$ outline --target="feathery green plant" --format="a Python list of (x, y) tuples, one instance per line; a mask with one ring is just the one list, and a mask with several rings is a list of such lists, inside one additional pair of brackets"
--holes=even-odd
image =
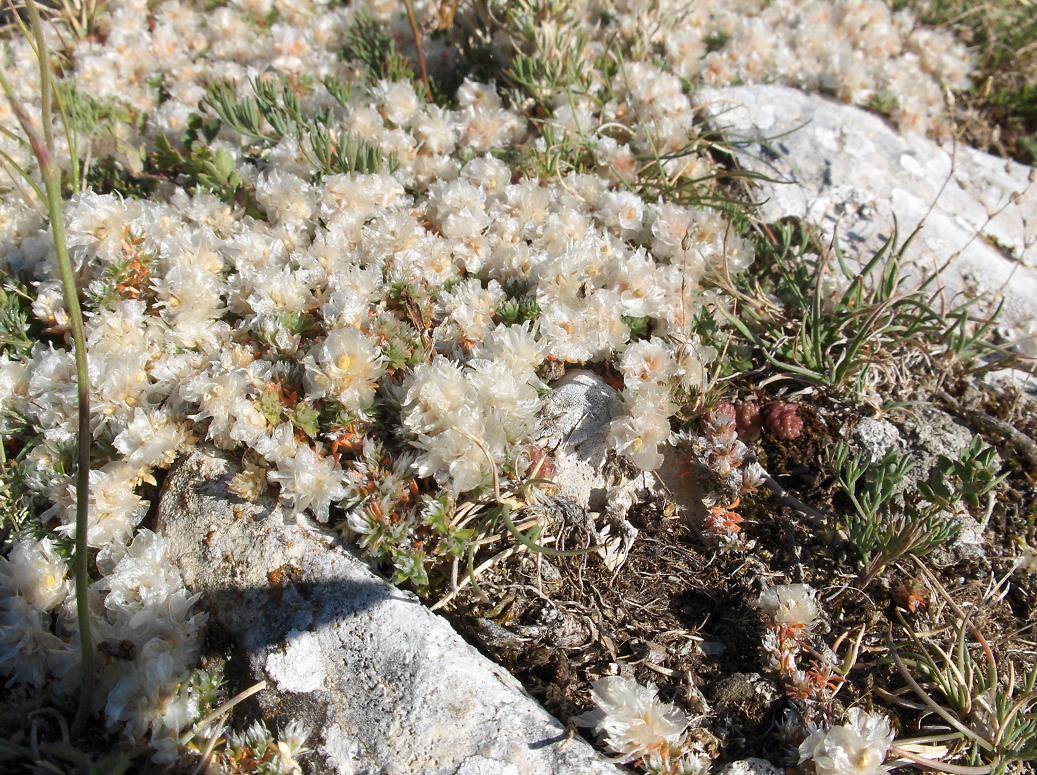
[(395, 42), (384, 30), (383, 26), (366, 13), (359, 13), (347, 35), (346, 45), (343, 50), (343, 58), (362, 61), (367, 67), (367, 80), (372, 85), (381, 80), (397, 81), (414, 79), (414, 71), (410, 61), (397, 50)]
[(914, 466), (914, 460), (893, 449), (877, 460), (869, 460), (867, 454), (852, 454), (844, 443), (836, 444), (830, 456), (829, 463), (836, 481), (850, 502), (851, 508), (835, 527), (841, 527), (860, 554), (865, 567), (858, 581), (862, 589), (891, 564), (908, 555), (920, 557), (955, 538), (961, 527), (952, 515), (964, 505), (978, 510), (983, 499), (987, 500), (984, 522), (989, 518), (994, 502), (994, 491), (1007, 475), (998, 476), (994, 449), (985, 445), (977, 435), (956, 459), (941, 454), (926, 478), (913, 487), (902, 487)]
[[(359, 137), (333, 129), (330, 114), (326, 110), (309, 117), (303, 110), (298, 95), (288, 81), (282, 78), (257, 79), (251, 82), (253, 96), (238, 97), (236, 87), (228, 81), (218, 81), (212, 84), (203, 102), (226, 126), (249, 140), (266, 145), (273, 145), (286, 136), (292, 136), (308, 147), (307, 155), (315, 168), (316, 177), (339, 173), (374, 173), (388, 169), (391, 173), (398, 168), (398, 159), (392, 153), (385, 159), (379, 149)], [(193, 145), (190, 158), (185, 157), (160, 138), (160, 150), (168, 167), (184, 169), (199, 178), (199, 182), (226, 196), (241, 183), (233, 168), (233, 160), (221, 151), (213, 152), (204, 145)], [(348, 100), (349, 88), (334, 82), (338, 100)]]
[(925, 507), (906, 497), (903, 504), (898, 503), (897, 490), (914, 466), (912, 459), (892, 449), (877, 461), (869, 461), (867, 454), (853, 455), (845, 444), (838, 444), (833, 450), (830, 463), (836, 479), (853, 507), (841, 517), (842, 526), (849, 540), (859, 552), (865, 568), (859, 579), (859, 586), (863, 588), (893, 562), (908, 554), (920, 556), (954, 538), (960, 530), (960, 526), (946, 515), (937, 504), (929, 504)]
[(384, 159), (380, 149), (349, 133), (339, 132), (329, 129), (321, 123), (314, 123), (309, 136), (312, 159), (320, 175), (343, 173), (353, 173), (370, 174), (387, 170), (393, 173), (399, 166), (398, 158), (393, 153)]

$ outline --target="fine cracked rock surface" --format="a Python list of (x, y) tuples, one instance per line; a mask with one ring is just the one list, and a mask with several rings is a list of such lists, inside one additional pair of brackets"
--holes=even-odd
[(573, 369), (569, 371), (554, 385), (541, 410), (536, 443), (551, 453), (555, 468), (555, 480), (560, 496), (570, 499), (585, 509), (599, 511), (605, 509), (607, 493), (612, 483), (606, 472), (606, 462), (608, 454), (607, 433), (612, 414), (618, 411), (618, 393), (593, 371)]
[(765, 760), (757, 758), (752, 758), (727, 764), (720, 772), (719, 775), (783, 775), (783, 770), (776, 767)]
[(545, 398), (538, 425), (536, 443), (550, 453), (555, 467), (554, 479), (559, 495), (590, 511), (606, 511), (623, 498), (644, 499), (658, 496), (671, 500), (690, 514), (701, 516), (703, 490), (698, 477), (686, 465), (686, 456), (667, 444), (663, 448), (663, 462), (658, 471), (622, 474), (609, 464), (608, 430), (610, 421), (623, 411), (618, 392), (596, 373), (588, 370), (571, 369), (552, 386), (552, 392)]
[(893, 234), (894, 220), (901, 240), (924, 221), (921, 231), (906, 251), (916, 277), (933, 271), (950, 258), (950, 264), (941, 277), (946, 302), (982, 295), (987, 303), (1004, 294), (1006, 334), (1028, 353), (1037, 354), (1037, 311), (1032, 300), (1037, 298), (1037, 170), (960, 145), (940, 145), (920, 135), (900, 134), (877, 115), (783, 86), (755, 85), (702, 90), (698, 100), (730, 142), (747, 142), (735, 151), (740, 163), (749, 170), (774, 178), (776, 182), (761, 181), (756, 197), (764, 200), (762, 216), (771, 222), (786, 216), (807, 217), (819, 223), (830, 239), (837, 231), (845, 255), (864, 261)]
[(579, 738), (567, 740), (566, 729), (525, 693), (509, 672), (485, 659), (415, 598), (374, 575), (363, 562), (333, 544), (331, 539), (300, 524), (287, 524), (278, 506), (242, 502), (226, 490), (238, 466), (221, 453), (205, 448), (193, 452), (168, 478), (159, 506), (158, 529), (166, 536), (188, 588), (201, 592), (210, 616), (210, 639), (225, 643), (242, 685), (230, 687), (236, 691), (265, 678), (269, 687), (256, 696), (259, 714), (282, 724), (297, 717), (311, 729), (309, 767), (311, 772), (341, 775), (545, 775), (563, 772), (622, 773)]

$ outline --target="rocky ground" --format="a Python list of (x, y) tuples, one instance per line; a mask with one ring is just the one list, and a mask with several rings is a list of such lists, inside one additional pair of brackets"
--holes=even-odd
[[(14, 772), (439, 773), (457, 775), (642, 772), (658, 775), (866, 775), (915, 769), (955, 773), (1036, 773), (1037, 744), (1037, 175), (1028, 157), (1026, 87), (958, 21), (930, 28), (942, 8), (867, 0), (677, 3), (161, 3), (125, 1), (49, 14), (30, 45), (14, 20), (33, 21), (27, 9), (5, 11), (0, 153), (11, 183), (0, 186), (0, 406), (2, 499), (0, 760)], [(77, 547), (74, 328), (56, 272), (62, 221), (86, 314), (92, 462), (87, 545)], [(82, 688), (82, 623), (91, 623), (94, 695), (72, 722)], [(64, 187), (47, 211), (42, 149), (59, 160)], [(54, 59), (41, 71), (34, 60), (44, 40)], [(1016, 160), (972, 148), (971, 138)], [(90, 594), (76, 598), (80, 570)]]

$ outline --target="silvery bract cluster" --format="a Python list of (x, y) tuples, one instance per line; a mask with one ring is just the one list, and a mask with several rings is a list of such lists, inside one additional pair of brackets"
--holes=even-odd
[[(966, 57), (943, 35), (923, 30), (876, 0), (797, 3), (788, 18), (765, 2), (659, 3), (574, 3), (573, 30), (586, 26), (585, 83), (548, 99), (548, 110), (534, 121), (498, 85), (465, 78), (444, 106), (424, 99), (413, 81), (374, 77), (342, 48), (364, 12), (402, 42), (409, 33), (399, 3), (239, 0), (227, 3), (115, 0), (107, 4), (96, 34), (81, 40), (48, 24), (53, 49), (69, 45), (67, 99), (96, 112), (79, 158), (136, 176), (159, 142), (177, 159), (194, 159), (205, 173), (152, 175), (146, 197), (76, 191), (64, 208), (69, 244), (85, 300), (95, 467), (91, 472), (89, 542), (97, 554), (92, 610), (103, 690), (96, 697), (108, 725), (175, 756), (175, 737), (203, 712), (196, 662), (204, 615), (197, 612), (160, 536), (139, 527), (149, 508), (145, 489), (191, 445), (204, 441), (240, 454), (245, 467), (231, 489), (249, 500), (272, 492), (288, 513), (327, 522), (335, 509), (368, 549), (389, 544), (402, 578), (422, 578), (411, 527), (443, 524), (443, 504), (528, 470), (545, 364), (609, 364), (622, 376), (625, 409), (607, 430), (611, 446), (641, 470), (659, 467), (679, 400), (704, 389), (715, 352), (696, 332), (698, 314), (723, 300), (701, 289), (704, 276), (745, 271), (754, 252), (718, 211), (669, 200), (665, 187), (708, 195), (713, 164), (696, 148), (697, 116), (684, 77), (712, 84), (770, 78), (828, 89), (859, 103), (891, 94), (900, 121), (921, 128), (940, 114), (939, 69), (958, 88), (967, 76)], [(49, 226), (26, 185), (0, 182), (0, 262), (31, 285), (33, 312), (46, 338), (20, 354), (0, 355), (0, 429), (27, 428), (33, 441), (19, 466), (32, 491), (47, 504), (35, 535), (23, 537), (0, 563), (0, 669), (9, 685), (71, 693), (77, 667), (74, 599), (64, 553), (75, 532), (74, 452), (77, 410), (74, 366)], [(305, 112), (379, 155), (363, 169), (342, 171), (320, 160), (317, 123), (248, 137), (215, 119), (211, 88), (225, 82), (245, 98), (256, 82), (287, 83)], [(618, 754), (649, 759), (681, 739), (688, 720), (649, 690), (615, 677), (594, 689), (603, 714), (595, 724)], [(0, 62), (25, 105), (37, 105), (39, 77), (29, 44), (15, 36), (1, 44)], [(11, 164), (33, 167), (6, 99), (0, 102), (0, 151)], [(605, 72), (603, 9), (628, 45)], [(429, 61), (451, 60), (455, 54), (429, 38)], [(210, 155), (195, 159), (184, 139), (192, 133)], [(65, 134), (57, 131), (58, 159), (69, 163)], [(576, 147), (580, 169), (562, 163)], [(654, 188), (640, 180), (654, 163)]]
[(819, 607), (816, 597), (816, 591), (806, 584), (790, 584), (772, 587), (762, 592), (756, 605), (772, 625), (794, 629), (810, 629), (819, 617)]
[(690, 720), (685, 713), (673, 705), (658, 699), (656, 687), (640, 685), (637, 681), (617, 676), (608, 676), (595, 681), (590, 694), (597, 708), (577, 718), (577, 723), (593, 728), (603, 739), (608, 748), (620, 756), (622, 761), (631, 761), (668, 753), (679, 748)]
[(880, 713), (870, 713), (859, 708), (851, 708), (848, 712), (848, 724), (815, 731), (799, 746), (800, 762), (812, 761), (816, 775), (882, 775), (891, 769), (882, 765), (893, 742), (893, 735), (888, 718)]

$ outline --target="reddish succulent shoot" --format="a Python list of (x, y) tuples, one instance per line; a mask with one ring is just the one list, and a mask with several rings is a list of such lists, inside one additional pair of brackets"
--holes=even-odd
[(791, 441), (800, 437), (803, 429), (803, 421), (799, 414), (799, 405), (795, 403), (788, 403), (781, 401), (776, 401), (767, 405), (764, 410), (764, 422), (768, 433), (777, 438), (786, 441)]
[(736, 410), (736, 419), (739, 438), (744, 442), (748, 443), (760, 440), (763, 430), (763, 421), (759, 404), (755, 401), (750, 400), (739, 403)]

